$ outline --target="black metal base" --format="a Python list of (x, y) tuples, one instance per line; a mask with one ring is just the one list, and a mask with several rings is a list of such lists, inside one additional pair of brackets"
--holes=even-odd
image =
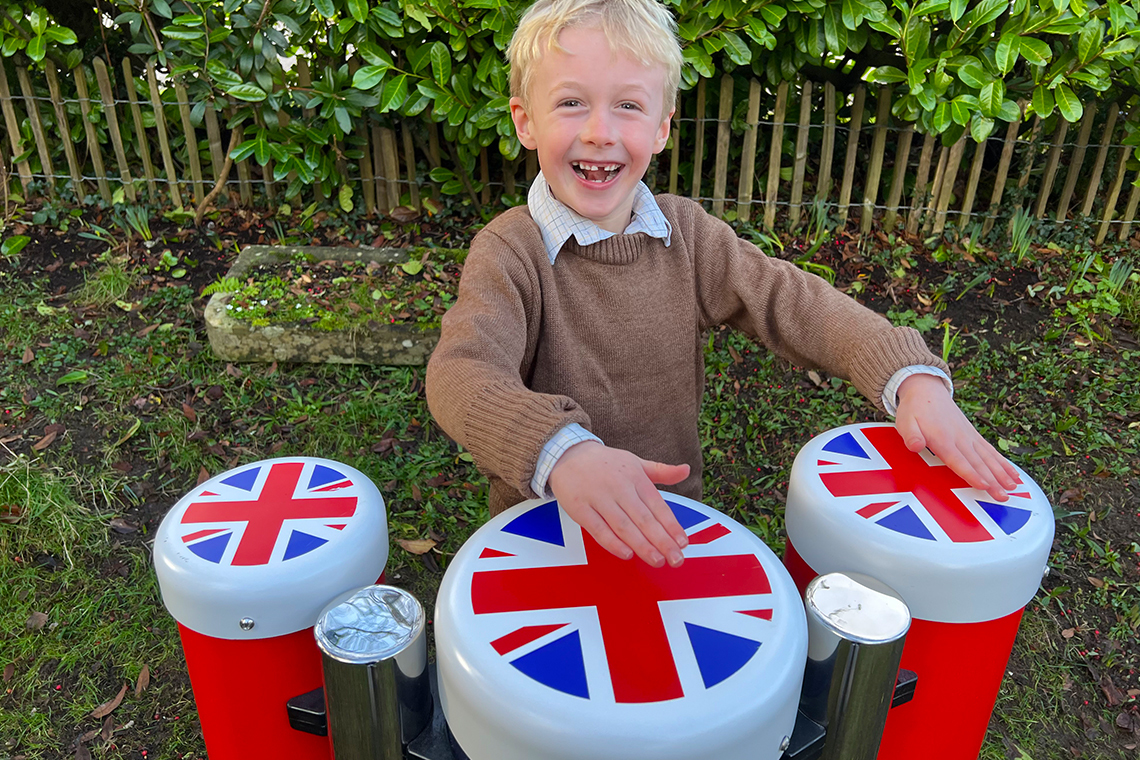
[[(407, 745), (405, 755), (410, 760), (471, 760), (457, 743), (447, 724), (441, 705), (438, 683), (438, 672), (434, 662), (428, 662), (428, 673), (433, 705), (432, 719), (427, 728)], [(327, 729), (323, 687), (291, 699), (287, 705), (290, 724), (294, 729), (323, 736), (327, 735)], [(794, 729), (781, 760), (817, 760), (822, 753), (826, 734), (826, 729), (798, 711)], [(892, 708), (913, 699), (917, 677), (912, 671), (899, 670), (892, 702)]]

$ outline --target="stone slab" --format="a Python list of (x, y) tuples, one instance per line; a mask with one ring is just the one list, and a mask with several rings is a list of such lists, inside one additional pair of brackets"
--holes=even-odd
[[(382, 324), (374, 328), (358, 328), (328, 331), (303, 323), (286, 323), (257, 326), (231, 318), (226, 309), (232, 293), (214, 293), (204, 310), (207, 332), (212, 349), (219, 359), (232, 362), (272, 362), (359, 363), (387, 365), (425, 365), (439, 337), (438, 330), (429, 330), (407, 324)], [(249, 246), (242, 251), (227, 275), (241, 279), (260, 265), (286, 263), (301, 255), (315, 262), (330, 260), (398, 264), (409, 260), (410, 250), (398, 248), (355, 248), (299, 246)]]

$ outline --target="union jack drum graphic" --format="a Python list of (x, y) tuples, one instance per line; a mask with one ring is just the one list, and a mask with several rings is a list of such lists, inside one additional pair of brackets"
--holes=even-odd
[[(766, 718), (748, 713), (769, 711), (778, 692), (794, 708), (805, 655), (803, 611), (784, 569), (750, 531), (706, 506), (670, 495), (665, 499), (691, 539), (680, 568), (653, 568), (639, 560), (621, 561), (601, 547), (552, 501), (528, 502), (504, 513), (475, 534), (451, 564), (441, 590), (435, 619), (442, 695), (449, 726), (470, 757), (731, 757), (744, 732), (783, 720), (789, 733), (795, 715), (781, 706)], [(725, 715), (736, 714), (748, 727), (724, 727)], [(774, 752), (784, 734), (768, 725)], [(751, 753), (767, 740), (750, 736)]]
[[(192, 489), (166, 514), (155, 539), (155, 562), (164, 601), (176, 620), (195, 631), (224, 638), (262, 638), (311, 627), (324, 606), (340, 593), (375, 583), (386, 563), (388, 547), (384, 502), (374, 484), (364, 474), (344, 464), (316, 458), (298, 457), (260, 461), (225, 472)], [(253, 627), (239, 628), (238, 620), (253, 620)]]

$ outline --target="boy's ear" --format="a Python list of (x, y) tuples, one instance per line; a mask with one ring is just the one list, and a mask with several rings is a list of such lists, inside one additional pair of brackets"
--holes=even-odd
[(531, 119), (526, 107), (520, 97), (510, 97), (509, 104), (511, 114), (519, 141), (527, 150), (536, 150), (537, 143), (531, 131)]
[(663, 119), (655, 138), (653, 154), (658, 154), (664, 149), (668, 141), (670, 132), (671, 120), (676, 111), (674, 107)]

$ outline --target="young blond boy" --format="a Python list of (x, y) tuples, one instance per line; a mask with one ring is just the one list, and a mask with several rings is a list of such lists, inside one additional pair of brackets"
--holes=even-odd
[(784, 358), (847, 378), (877, 406), (895, 414), (897, 427), (911, 451), (928, 447), (969, 483), (1001, 501), (1015, 484), (1016, 471), (977, 433), (952, 400), (947, 365), (929, 352), (917, 331), (893, 326), (821, 280), (758, 250), (693, 201), (670, 195), (653, 196), (641, 181), (649, 161), (666, 146), (683, 61), (673, 17), (657, 0), (539, 0), (523, 16), (507, 53), (511, 63), (511, 113), (522, 145), (537, 152), (541, 172), (529, 190), (528, 205), (504, 212), (474, 237), (456, 302), (443, 320), (442, 335), (427, 370), (427, 396), (432, 413), (445, 431), (471, 452), (478, 467), (491, 481), (491, 515), (519, 501), (552, 492), (564, 510), (605, 548), (626, 560), (635, 555), (654, 566), (681, 564), (688, 540), (655, 485), (700, 500), (702, 476), (697, 423), (703, 388), (703, 333), (723, 323), (742, 330)]

